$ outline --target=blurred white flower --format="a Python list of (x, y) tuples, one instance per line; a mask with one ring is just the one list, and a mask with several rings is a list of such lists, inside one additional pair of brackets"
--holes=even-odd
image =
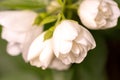
[(8, 51), (11, 56), (15, 56), (19, 54), (20, 52), (21, 54), (21, 47), (22, 49), (21, 45), (16, 43), (16, 44), (11, 42), (7, 44), (7, 53)]
[(27, 60), (30, 61), (30, 64), (37, 67), (42, 67), (42, 69), (46, 69), (49, 65), (53, 59), (54, 57), (52, 46), (52, 42), (51, 39), (49, 39), (44, 41), (44, 37), (45, 31), (44, 33), (40, 35), (34, 40), (30, 46), (28, 53)]
[(73, 63), (79, 63), (86, 57), (88, 50), (95, 48), (96, 44), (94, 40), (94, 39), (91, 34), (88, 30), (84, 28), (75, 21), (69, 20), (63, 20), (56, 28), (53, 34), (53, 49), (55, 54), (57, 58), (61, 60), (63, 63), (67, 65)]
[(117, 25), (118, 18), (120, 15), (120, 11), (116, 2), (112, 0), (83, 0), (80, 5), (78, 9), (78, 14), (81, 20), (81, 21), (87, 28), (92, 29), (104, 29), (111, 28)]
[(9, 54), (14, 56), (20, 54), (26, 46), (25, 44), (27, 43), (31, 44), (30, 43), (36, 36), (42, 32), (42, 28), (37, 26), (33, 25), (35, 19), (37, 15), (38, 14), (32, 11), (1, 11), (0, 14), (0, 23), (3, 27), (2, 28), (2, 39), (4, 39), (8, 42), (7, 51)]

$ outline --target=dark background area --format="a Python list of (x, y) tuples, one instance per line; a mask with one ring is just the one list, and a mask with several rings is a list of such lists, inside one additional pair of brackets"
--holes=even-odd
[[(106, 68), (108, 76), (109, 79), (107, 80), (120, 80), (120, 40), (116, 40), (112, 39), (114, 40), (107, 40), (108, 50), (109, 48), (108, 52), (108, 56)], [(119, 37), (119, 34), (118, 35)]]

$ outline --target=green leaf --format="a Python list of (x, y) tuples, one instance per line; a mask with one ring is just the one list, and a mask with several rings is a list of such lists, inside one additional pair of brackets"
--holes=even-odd
[(38, 9), (45, 8), (46, 2), (45, 1), (47, 0), (0, 0), (0, 9)]
[(53, 22), (57, 20), (57, 16), (49, 16), (45, 18), (41, 21), (40, 25), (42, 25)]
[(34, 25), (40, 25), (40, 24), (42, 21), (47, 15), (47, 13), (43, 12), (41, 13), (39, 13), (34, 22)]
[(43, 25), (53, 22), (57, 20), (57, 16), (55, 15), (53, 15), (47, 16), (47, 13), (40, 13), (37, 17), (34, 23), (36, 25)]

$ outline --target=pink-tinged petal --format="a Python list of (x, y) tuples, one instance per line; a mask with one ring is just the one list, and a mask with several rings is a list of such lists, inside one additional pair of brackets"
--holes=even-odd
[(111, 28), (116, 26), (118, 21), (118, 19), (113, 19), (115, 20), (109, 20), (109, 21), (106, 25), (106, 26), (101, 29), (104, 29)]
[[(78, 43), (82, 44), (89, 47), (88, 50), (91, 49), (92, 49), (96, 47), (96, 43), (91, 33), (86, 29), (82, 27), (81, 26), (82, 31), (83, 32), (78, 34), (80, 34), (80, 37), (78, 36), (75, 41)], [(81, 33), (82, 34), (82, 38), (81, 35)]]
[[(60, 59), (62, 62), (63, 63), (66, 65), (70, 65), (72, 63), (71, 58), (69, 55), (65, 57), (61, 57), (60, 58)], [(64, 56), (64, 54), (62, 55)]]
[(78, 56), (80, 52), (79, 45), (77, 43), (73, 42), (72, 51), (71, 49), (72, 53), (74, 53), (75, 56)]
[(86, 57), (78, 56), (80, 57), (76, 58), (75, 63), (81, 63), (84, 59)]
[(80, 57), (80, 56), (84, 58), (85, 57), (87, 56), (88, 48), (87, 50), (86, 46), (82, 45), (79, 45), (80, 52), (78, 57)]
[(120, 16), (120, 10), (117, 5), (118, 4), (114, 5), (111, 5), (111, 8), (113, 12), (113, 15), (111, 17), (112, 21), (114, 19), (118, 19)]

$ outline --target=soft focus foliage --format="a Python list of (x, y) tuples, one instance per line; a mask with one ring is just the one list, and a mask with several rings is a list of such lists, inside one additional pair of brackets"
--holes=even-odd
[[(42, 8), (46, 5), (49, 0), (35, 0), (37, 1), (31, 0), (0, 0), (0, 9), (37, 9)], [(32, 4), (32, 5), (31, 6), (31, 4)]]

